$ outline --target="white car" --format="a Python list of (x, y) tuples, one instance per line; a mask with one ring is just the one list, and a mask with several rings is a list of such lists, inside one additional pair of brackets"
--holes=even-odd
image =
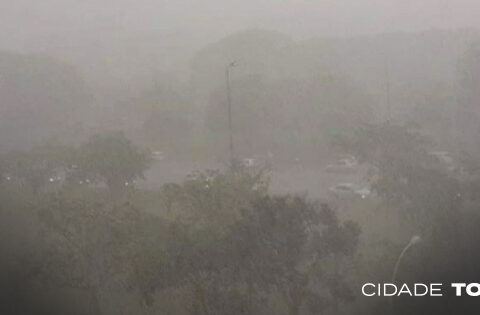
[(326, 171), (331, 172), (353, 172), (357, 170), (358, 163), (355, 157), (351, 156), (350, 156), (338, 160), (334, 163), (327, 165), (326, 170)]
[(250, 168), (255, 166), (256, 164), (256, 160), (253, 158), (245, 158), (243, 159), (242, 160), (242, 165), (247, 168)]
[(457, 168), (454, 159), (449, 152), (445, 151), (433, 151), (429, 152), (429, 154), (434, 157), (449, 171), (455, 171)]
[(153, 151), (152, 154), (152, 159), (156, 161), (162, 161), (164, 158), (163, 152), (159, 151)]
[(352, 183), (341, 183), (343, 184), (338, 184), (329, 188), (329, 192), (335, 196), (339, 198), (347, 198), (358, 197), (362, 199), (365, 199), (372, 194), (369, 188), (365, 187), (359, 187), (355, 185)]

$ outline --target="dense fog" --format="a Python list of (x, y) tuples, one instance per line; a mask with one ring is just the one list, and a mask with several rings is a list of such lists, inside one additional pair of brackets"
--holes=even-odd
[(363, 284), (464, 283), (479, 282), (480, 201), (480, 4), (473, 0), (396, 1), (392, 0), (258, 0), (205, 1), (181, 0), (84, 0), (0, 0), (0, 271), (0, 314), (154, 314), (217, 315), (478, 314), (477, 299), (445, 293), (444, 298), (363, 295)]

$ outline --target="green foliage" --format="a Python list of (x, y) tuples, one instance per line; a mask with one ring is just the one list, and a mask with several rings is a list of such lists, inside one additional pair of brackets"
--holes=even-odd
[(170, 87), (171, 83), (166, 88), (166, 84), (152, 88), (141, 94), (141, 96), (133, 100), (130, 117), (135, 116), (139, 116), (142, 123), (142, 129), (139, 137), (144, 141), (157, 149), (179, 154), (182, 149), (188, 148), (192, 145), (191, 140), (194, 135), (193, 130), (194, 123), (193, 119), (195, 116), (194, 109), (191, 105), (193, 102), (185, 91), (187, 87)]
[[(282, 154), (298, 154), (298, 151), (309, 152), (325, 145), (330, 134), (341, 134), (360, 124), (371, 121), (371, 101), (369, 96), (356, 86), (354, 82), (345, 78), (322, 75), (316, 75), (303, 80), (273, 80), (260, 76), (243, 77), (232, 81), (233, 119), (233, 130), (238, 150), (252, 154), (269, 151)], [(219, 137), (224, 137), (228, 134), (226, 97), (224, 88), (219, 88), (212, 93), (206, 113), (206, 125), (211, 134), (216, 136), (215, 140)]]
[(127, 185), (132, 185), (134, 180), (138, 178), (143, 178), (143, 173), (150, 165), (151, 159), (148, 151), (142, 151), (134, 145), (125, 136), (122, 132), (114, 132), (106, 134), (94, 136), (78, 148), (78, 164), (80, 171), (86, 178), (91, 177), (95, 180), (103, 181), (112, 191), (116, 192), (124, 190)]
[[(177, 263), (168, 265), (167, 273), (165, 267), (157, 268), (157, 286), (151, 286), (152, 290), (163, 288), (168, 274), (175, 274), (176, 285), (191, 289), (191, 314), (240, 314), (244, 312), (251, 314), (266, 314), (270, 309), (265, 298), (279, 294), (292, 315), (304, 308), (312, 310), (320, 307), (314, 300), (323, 301), (322, 308), (332, 308), (333, 302), (350, 300), (351, 294), (345, 280), (340, 274), (341, 267), (353, 256), (358, 241), (359, 227), (351, 222), (341, 223), (329, 207), (310, 202), (301, 197), (279, 196), (271, 197), (266, 192), (266, 187), (260, 177), (246, 173), (229, 173), (208, 172), (197, 174), (180, 186), (168, 185), (163, 192), (169, 199), (169, 210), (180, 214), (174, 221), (172, 244), (165, 252), (163, 259), (172, 259)], [(321, 270), (330, 265), (333, 256), (339, 272), (328, 274)]]
[[(334, 308), (337, 303), (350, 300), (351, 294), (343, 269), (351, 261), (358, 243), (359, 229), (355, 224), (348, 222), (342, 223), (328, 206), (312, 202), (303, 197), (268, 195), (268, 183), (262, 173), (205, 171), (192, 174), (183, 183), (164, 186), (154, 204), (159, 210), (155, 215), (145, 210), (135, 192), (122, 199), (131, 201), (115, 201), (103, 190), (90, 189), (79, 195), (67, 186), (54, 192), (39, 190), (37, 194), (5, 194), (0, 190), (1, 222), (13, 224), (21, 213), (23, 225), (36, 226), (27, 239), (17, 232), (6, 235), (10, 242), (25, 239), (23, 248), (14, 259), (22, 277), (45, 288), (54, 289), (66, 288), (85, 291), (91, 294), (96, 312), (101, 312), (103, 302), (100, 297), (111, 288), (116, 288), (125, 294), (138, 297), (138, 308), (155, 307), (162, 309), (165, 302), (157, 295), (176, 294), (180, 297), (170, 308), (190, 314), (274, 314), (275, 305), (284, 305), (290, 314), (310, 313)], [(96, 138), (85, 146), (104, 149), (104, 143)], [(7, 244), (1, 246), (2, 253), (13, 253)], [(117, 140), (105, 147), (119, 149), (114, 145), (124, 142)], [(105, 151), (98, 150), (93, 157), (100, 158)], [(68, 154), (59, 161), (70, 161)], [(333, 262), (337, 266), (334, 272), (330, 272)]]
[(370, 166), (372, 177), (372, 187), (384, 201), (388, 203), (389, 207), (404, 210), (403, 212), (412, 216), (417, 222), (422, 214), (428, 214), (424, 218), (427, 222), (432, 211), (445, 211), (454, 208), (458, 201), (457, 196), (460, 192), (460, 184), (456, 178), (441, 167), (436, 159), (428, 153), (433, 144), (430, 140), (417, 131), (401, 126), (386, 123), (382, 125), (367, 125), (348, 137), (335, 139), (336, 144), (354, 154), (363, 162)]
[[(0, 118), (1, 153), (14, 149), (22, 149), (39, 145), (45, 141), (56, 139), (64, 141), (77, 141), (82, 131), (82, 119), (85, 109), (90, 101), (88, 92), (82, 78), (76, 69), (50, 57), (39, 55), (28, 55), (9, 53), (0, 53), (0, 71), (2, 75), (0, 79), (0, 102), (2, 106), (2, 114)], [(57, 135), (62, 134), (61, 140)]]
[[(466, 97), (478, 96), (477, 86), (480, 81), (480, 44), (476, 42), (470, 45), (462, 57), (459, 63), (458, 68), (460, 83), (462, 87), (466, 93)], [(472, 102), (475, 99), (471, 99)]]
[[(433, 283), (470, 282), (478, 276), (478, 268), (479, 256), (476, 249), (478, 244), (478, 201), (471, 192), (475, 189), (478, 175), (473, 171), (475, 167), (469, 169), (469, 176), (465, 177), (454, 171), (448, 171), (440, 167), (428, 152), (432, 144), (420, 134), (408, 128), (389, 124), (377, 126), (366, 126), (348, 139), (342, 139), (338, 143), (374, 168), (373, 186), (380, 198), (378, 209), (363, 210), (363, 215), (371, 214), (372, 221), (362, 224), (366, 243), (360, 248), (366, 253), (365, 264), (358, 272), (359, 276), (369, 282), (382, 282), (389, 281), (396, 259), (412, 235), (421, 235), (422, 241), (411, 248), (404, 257), (397, 276), (398, 283)], [(409, 299), (396, 299), (391, 303), (375, 301), (368, 312), (375, 314), (425, 314), (429, 313), (446, 314), (459, 311), (466, 314), (473, 314), (474, 306), (472, 301), (459, 298), (451, 298), (447, 296), (440, 301)], [(379, 231), (381, 224), (385, 230), (390, 224), (393, 231)]]
[(143, 172), (150, 167), (151, 159), (149, 151), (142, 150), (133, 144), (120, 132), (92, 136), (88, 141), (77, 147), (50, 145), (39, 146), (27, 151), (11, 151), (0, 158), (2, 180), (8, 179), (13, 186), (26, 187), (36, 192), (40, 189), (44, 190), (54, 184), (58, 186), (71, 186), (87, 180), (91, 183), (105, 183), (112, 192), (119, 193), (134, 185), (134, 181), (139, 178), (143, 178)]
[(53, 180), (57, 181), (57, 175), (68, 167), (68, 163), (71, 156), (71, 148), (63, 146), (53, 145), (42, 145), (34, 148), (28, 151), (13, 151), (3, 155), (0, 159), (2, 165), (1, 174), (4, 181), (7, 179), (12, 184), (37, 192), (39, 189), (47, 187)]
[(114, 277), (121, 271), (125, 262), (122, 252), (129, 246), (128, 241), (135, 236), (135, 224), (140, 219), (139, 212), (129, 205), (115, 206), (106, 205), (100, 202), (81, 199), (67, 198), (61, 195), (55, 195), (46, 199), (40, 206), (38, 210), (38, 215), (44, 229), (45, 260), (42, 275), (46, 281), (56, 285), (89, 289), (98, 287)]

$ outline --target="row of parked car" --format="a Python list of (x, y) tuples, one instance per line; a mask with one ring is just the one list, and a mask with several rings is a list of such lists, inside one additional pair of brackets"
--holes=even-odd
[[(345, 182), (343, 183), (339, 183), (334, 185), (329, 188), (328, 193), (335, 198), (342, 199), (355, 199), (353, 198), (366, 199), (371, 195), (371, 191), (369, 187), (365, 185), (356, 184), (349, 182)], [(360, 169), (359, 162), (354, 156), (350, 155), (345, 155), (334, 162), (329, 164), (325, 168), (325, 172), (330, 173), (339, 174), (339, 176), (359, 173)]]
[[(327, 173), (336, 175), (332, 176), (339, 181), (336, 184), (328, 188), (329, 195), (339, 199), (350, 199), (354, 198), (363, 199), (372, 198), (374, 195), (367, 180), (365, 180), (366, 167), (361, 165), (356, 157), (352, 155), (344, 155), (335, 161), (327, 165), (323, 170)], [(448, 151), (432, 151), (428, 154), (434, 158), (433, 164), (446, 170), (452, 172), (458, 169), (454, 159)], [(273, 154), (269, 153), (263, 156), (243, 157), (240, 161), (241, 165), (247, 169), (253, 169), (262, 168), (271, 164), (273, 158)], [(152, 159), (155, 161), (162, 161), (165, 157), (162, 151), (152, 151)], [(302, 165), (298, 159), (294, 159), (294, 165)], [(345, 181), (340, 180), (343, 178)]]
[[(329, 188), (329, 193), (337, 198), (346, 199), (356, 198), (365, 199), (373, 196), (371, 189), (366, 185), (356, 184), (349, 182), (344, 183), (339, 183)], [(325, 171), (329, 173), (344, 174), (354, 174), (360, 172), (360, 166), (358, 160), (353, 156), (347, 155), (326, 166)], [(458, 173), (461, 169), (455, 159), (449, 151), (431, 151), (427, 153), (432, 157), (432, 167), (436, 167), (451, 173)]]

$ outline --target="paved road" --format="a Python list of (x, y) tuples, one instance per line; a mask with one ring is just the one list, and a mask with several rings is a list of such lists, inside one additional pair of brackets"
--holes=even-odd
[[(364, 170), (351, 174), (332, 173), (326, 172), (323, 166), (317, 166), (303, 167), (300, 165), (288, 165), (290, 166), (274, 167), (270, 174), (270, 188), (273, 193), (307, 194), (312, 198), (326, 198), (328, 193), (328, 188), (336, 184), (349, 182), (358, 184), (362, 182)], [(139, 183), (140, 187), (158, 188), (165, 184), (174, 182), (178, 183), (183, 181), (192, 171), (210, 169), (225, 169), (224, 165), (212, 163), (209, 164), (205, 163), (202, 164), (182, 161), (168, 160), (156, 162), (150, 170), (145, 175), (147, 179), (143, 182)]]

